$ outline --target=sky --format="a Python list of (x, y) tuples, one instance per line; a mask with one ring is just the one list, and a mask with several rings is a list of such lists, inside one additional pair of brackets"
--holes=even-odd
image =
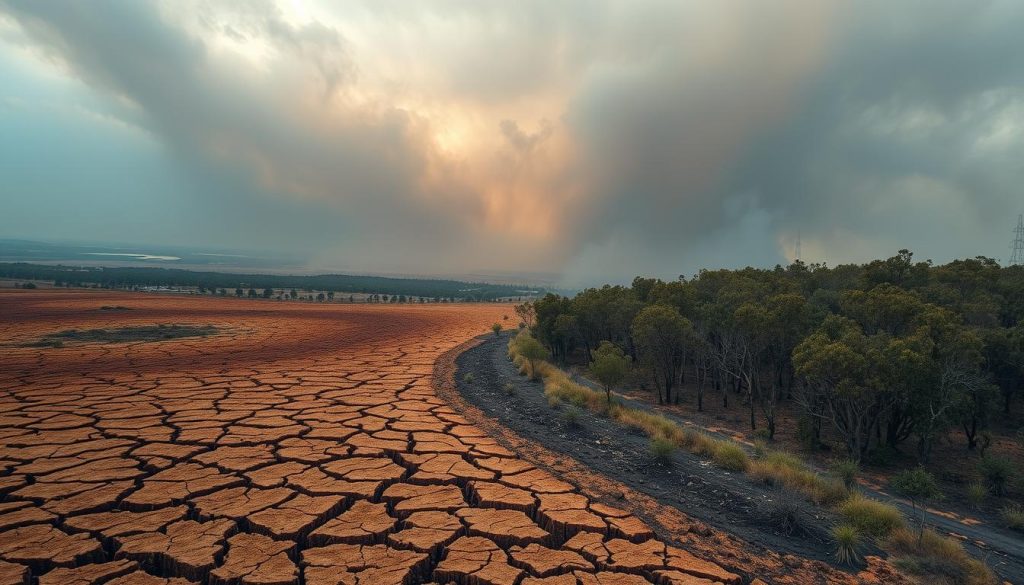
[(286, 252), (308, 258), (308, 269), (414, 274), (547, 273), (566, 287), (628, 281), (638, 274), (672, 278), (706, 268), (775, 265), (793, 260), (799, 234), (803, 261), (836, 264), (890, 256), (902, 247), (938, 262), (979, 255), (1007, 259), (1017, 215), (1024, 211), (1024, 6), (1019, 0), (815, 0), (426, 2), (281, 0), (275, 1), (0, 0), (0, 237), (93, 240)]

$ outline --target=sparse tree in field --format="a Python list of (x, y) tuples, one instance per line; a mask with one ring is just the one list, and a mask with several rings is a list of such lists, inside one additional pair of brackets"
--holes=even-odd
[(491, 327), (491, 328), (494, 333), (496, 337), (500, 335), (502, 329), (502, 325), (499, 323), (494, 323)]
[(247, 296), (250, 298), (255, 298), (258, 296), (256, 290), (253, 288), (249, 288), (247, 292)]
[(326, 298), (324, 292), (323, 294), (322, 292), (317, 294), (316, 299), (319, 302), (323, 302), (325, 299)]
[(354, 295), (349, 295), (348, 299), (349, 303), (353, 303), (355, 299), (354, 300)]
[(542, 361), (548, 357), (548, 353), (542, 344), (533, 337), (528, 335), (522, 335), (517, 341), (518, 350), (521, 356), (526, 359), (530, 367), (531, 379), (535, 380), (539, 379), (538, 362)]
[(528, 301), (514, 307), (514, 311), (521, 321), (527, 325), (525, 326), (532, 328), (534, 324), (535, 313), (533, 303)]
[(629, 359), (619, 347), (607, 341), (602, 341), (596, 350), (591, 351), (592, 359), (589, 367), (606, 393), (607, 403), (611, 405), (611, 396), (612, 390), (619, 386), (625, 379), (629, 370)]
[(895, 475), (889, 484), (897, 494), (907, 498), (911, 501), (918, 529), (918, 545), (920, 546), (923, 537), (925, 506), (926, 502), (940, 498), (942, 494), (936, 483), (934, 476), (920, 466), (912, 470), (905, 470)]
[(680, 315), (676, 309), (663, 305), (654, 305), (642, 309), (633, 322), (631, 329), (633, 339), (642, 364), (650, 374), (657, 390), (659, 403), (672, 403), (672, 392), (679, 380), (684, 360), (687, 340), (692, 333), (692, 323)]
[(242, 288), (239, 287), (235, 289), (235, 296), (238, 297), (242, 297), (244, 294), (244, 292)]
[(334, 291), (328, 291), (327, 294), (327, 299), (331, 301), (333, 301), (335, 297), (335, 295)]
[(274, 293), (274, 289), (268, 287), (263, 289), (262, 293), (262, 297), (266, 299), (268, 299), (272, 297)]
[(290, 291), (291, 298), (293, 299), (297, 299), (298, 297), (298, 292), (296, 289), (292, 288)]

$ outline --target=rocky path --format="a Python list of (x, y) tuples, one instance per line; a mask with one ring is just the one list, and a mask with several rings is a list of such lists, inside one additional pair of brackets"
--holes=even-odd
[[(740, 577), (715, 563), (659, 541), (642, 521), (620, 509), (593, 503), (570, 484), (522, 460), (460, 416), (436, 395), (431, 372), (438, 356), (502, 318), (509, 306), (368, 306), (300, 304), (62, 291), (4, 292), (0, 296), (0, 460), (0, 584), (185, 585), (195, 583), (234, 585), (356, 585), (413, 583), (614, 585), (740, 583)], [(21, 347), (56, 330), (159, 324), (214, 325), (217, 335), (144, 343)], [(128, 307), (114, 313), (100, 309), (107, 304)]]

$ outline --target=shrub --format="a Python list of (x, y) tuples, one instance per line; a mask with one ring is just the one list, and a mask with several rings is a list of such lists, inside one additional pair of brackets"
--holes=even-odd
[(574, 428), (579, 426), (582, 413), (579, 407), (574, 405), (570, 405), (563, 411), (561, 416), (563, 420), (569, 427)]
[(766, 506), (766, 520), (779, 529), (786, 535), (794, 535), (806, 531), (804, 513), (797, 499), (786, 493), (780, 493), (778, 498)]
[(671, 440), (662, 436), (655, 436), (650, 441), (649, 448), (650, 452), (655, 459), (664, 463), (670, 463), (672, 456), (675, 451), (676, 447), (675, 443)]
[(507, 396), (512, 396), (516, 394), (516, 389), (514, 384), (510, 383), (506, 383), (502, 386)]
[(1001, 496), (1005, 495), (1007, 486), (1011, 480), (1014, 472), (1014, 468), (1012, 462), (1005, 458), (996, 456), (984, 456), (980, 461), (978, 465), (978, 469), (984, 479), (985, 483), (990, 491), (997, 496)]
[(557, 396), (551, 395), (547, 395), (547, 402), (550, 408), (556, 409), (562, 404), (561, 400)]
[(778, 485), (777, 478), (774, 473), (771, 465), (762, 460), (755, 460), (750, 463), (747, 472), (752, 479), (762, 482), (767, 485), (771, 486)]
[(894, 530), (904, 527), (904, 519), (899, 510), (893, 506), (879, 501), (868, 498), (858, 493), (854, 493), (839, 505), (838, 511), (846, 522), (858, 529), (860, 533), (878, 538), (885, 537)]
[(602, 341), (597, 349), (591, 351), (592, 360), (588, 367), (606, 392), (607, 403), (611, 403), (612, 399), (611, 394), (613, 389), (619, 386), (626, 378), (629, 372), (629, 359), (619, 347), (607, 341)]
[(859, 558), (859, 550), (861, 541), (860, 534), (855, 526), (847, 524), (840, 524), (832, 528), (832, 535), (836, 542), (836, 560), (841, 564), (853, 564), (857, 562)]
[(714, 440), (704, 432), (693, 428), (685, 428), (682, 432), (680, 445), (696, 455), (707, 457), (712, 456), (714, 451)]
[(528, 331), (523, 330), (514, 338), (510, 345), (510, 349), (524, 359), (529, 366), (529, 372), (532, 380), (538, 380), (541, 376), (540, 367), (544, 360), (548, 357), (548, 353), (542, 344), (530, 335)]
[(495, 336), (499, 336), (502, 330), (502, 325), (499, 323), (494, 323), (491, 327), (492, 331), (494, 332)]
[(971, 505), (976, 509), (980, 509), (988, 493), (988, 490), (984, 484), (980, 482), (973, 482), (966, 487), (966, 496)]
[(759, 439), (754, 441), (754, 457), (758, 459), (763, 459), (768, 453), (768, 447), (766, 442)]
[(797, 420), (797, 438), (804, 447), (810, 450), (814, 450), (818, 446), (815, 431), (814, 423), (810, 418), (803, 416)]
[(835, 506), (849, 497), (850, 492), (842, 482), (835, 480), (815, 476), (818, 480), (810, 487), (808, 496), (812, 502), (818, 505), (830, 507)]
[(833, 476), (840, 480), (847, 489), (851, 489), (855, 486), (857, 477), (860, 471), (859, 465), (856, 461), (849, 459), (844, 459), (835, 462), (831, 465), (830, 470)]
[(1024, 506), (1018, 503), (1014, 503), (1006, 506), (1001, 509), (1000, 514), (1005, 524), (1011, 529), (1019, 531), (1024, 531)]
[(714, 447), (712, 458), (714, 463), (721, 468), (733, 471), (745, 471), (749, 464), (749, 460), (745, 451), (738, 445), (729, 441), (717, 441)]
[(905, 528), (894, 530), (884, 543), (884, 547), (890, 554), (896, 566), (906, 572), (942, 583), (962, 583), (972, 585), (988, 585), (995, 582), (995, 577), (985, 565), (966, 552), (958, 541), (938, 534), (931, 530), (925, 530), (922, 538)]
[(898, 494), (911, 500), (919, 528), (919, 539), (923, 538), (924, 522), (924, 513), (923, 504), (929, 500), (940, 498), (942, 494), (937, 485), (934, 476), (920, 466), (912, 470), (905, 470), (893, 476), (890, 482), (892, 489)]
[(468, 384), (472, 384), (475, 378), (473, 374), (471, 373), (466, 373), (463, 378), (463, 381)]

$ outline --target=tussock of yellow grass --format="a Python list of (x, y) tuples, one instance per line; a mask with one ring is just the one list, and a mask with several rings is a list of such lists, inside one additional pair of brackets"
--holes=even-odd
[(963, 548), (960, 542), (930, 530), (924, 530), (920, 537), (917, 532), (904, 528), (900, 528), (893, 531), (881, 544), (890, 553), (892, 562), (903, 571), (926, 578), (930, 583), (945, 584), (990, 585), (997, 582), (994, 574), (984, 563), (970, 556)]
[(839, 505), (838, 511), (849, 524), (857, 528), (861, 533), (878, 538), (883, 538), (890, 535), (894, 531), (905, 527), (904, 519), (900, 511), (893, 506), (864, 496), (855, 492)]

